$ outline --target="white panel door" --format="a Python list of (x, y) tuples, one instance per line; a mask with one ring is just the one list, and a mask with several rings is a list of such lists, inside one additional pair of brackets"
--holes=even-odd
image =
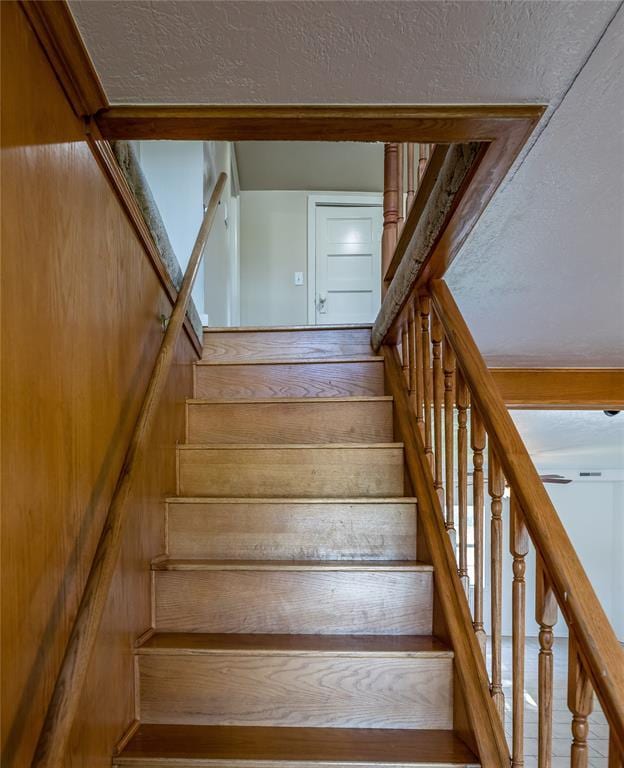
[(381, 205), (339, 206), (324, 205), (316, 207), (316, 325), (366, 323), (374, 321), (380, 306), (381, 294), (381, 247), (382, 209)]

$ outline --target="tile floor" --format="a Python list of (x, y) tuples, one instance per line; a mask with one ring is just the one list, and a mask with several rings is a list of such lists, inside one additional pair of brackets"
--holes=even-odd
[[(567, 705), (567, 638), (556, 639), (553, 649), (554, 655), (553, 753), (552, 768), (570, 768), (571, 723), (571, 715)], [(538, 680), (538, 659), (539, 645), (536, 638), (527, 638), (525, 660), (525, 768), (537, 768)], [(590, 717), (589, 758), (589, 768), (608, 768), (608, 725), (597, 701), (594, 696), (594, 711)], [(503, 664), (503, 684), (505, 696), (505, 726), (510, 744), (512, 731), (511, 712), (512, 690), (512, 661), (511, 638), (503, 638), (502, 658)], [(488, 653), (488, 670), (491, 670), (491, 661)]]

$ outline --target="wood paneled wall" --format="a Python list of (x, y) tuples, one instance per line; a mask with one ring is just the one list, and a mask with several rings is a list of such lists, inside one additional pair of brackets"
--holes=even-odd
[[(29, 764), (109, 500), (161, 339), (159, 313), (170, 314), (170, 303), (160, 281), (85, 140), (82, 123), (75, 117), (33, 32), (17, 2), (2, 2), (2, 526), (2, 765), (10, 768)], [(163, 548), (163, 497), (175, 489), (173, 445), (183, 438), (183, 400), (191, 393), (191, 362), (195, 354), (187, 336), (182, 334), (150, 451), (132, 497), (132, 514), (74, 733), (67, 766), (84, 768), (110, 765), (112, 747), (135, 717), (132, 643), (150, 624), (149, 560)]]

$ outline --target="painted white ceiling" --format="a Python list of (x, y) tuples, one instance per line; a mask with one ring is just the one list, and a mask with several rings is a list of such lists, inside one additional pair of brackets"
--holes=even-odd
[(273, 142), (250, 141), (235, 143), (241, 190), (287, 190), (383, 192), (383, 144), (367, 143), (277, 141)]
[(617, 1), (490, 0), (453, 2), (409, 0), (312, 1), (308, 0), (206, 2), (71, 0), (70, 5), (112, 103), (546, 103), (549, 107), (529, 146), (494, 198), (447, 277), (478, 342), (489, 358), (512, 364), (624, 365), (624, 188), (624, 106), (623, 63), (624, 12)]
[(534, 462), (541, 472), (568, 472), (571, 468), (577, 472), (584, 470), (619, 470), (624, 478), (624, 412), (609, 418), (601, 411), (512, 411), (512, 416)]

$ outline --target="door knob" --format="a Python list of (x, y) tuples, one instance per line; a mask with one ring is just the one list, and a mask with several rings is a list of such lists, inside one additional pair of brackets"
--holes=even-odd
[(319, 295), (318, 300), (317, 306), (319, 314), (323, 314), (327, 312), (326, 304), (327, 298), (326, 296)]

